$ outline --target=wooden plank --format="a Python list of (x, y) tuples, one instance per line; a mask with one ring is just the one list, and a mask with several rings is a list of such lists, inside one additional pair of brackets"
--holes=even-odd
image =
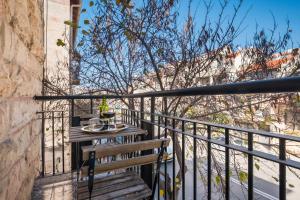
[[(126, 178), (131, 178), (131, 180), (125, 181), (121, 181), (117, 183), (112, 184), (108, 181), (109, 182), (106, 182), (100, 186), (98, 185), (94, 185), (92, 193), (92, 197), (96, 197), (96, 196), (108, 194), (114, 192), (128, 188), (140, 185), (145, 185), (144, 181), (140, 178), (136, 176), (130, 176)], [(84, 191), (79, 191), (79, 199), (85, 199), (89, 197), (88, 187), (86, 186)]]
[[(104, 188), (109, 186), (126, 182), (129, 182), (134, 180), (137, 179), (137, 175), (131, 175), (129, 176), (125, 176), (118, 178), (116, 178), (112, 179), (98, 182), (94, 181), (94, 188)], [(81, 192), (88, 192), (87, 185), (83, 185), (85, 186), (78, 187), (78, 191)], [(86, 181), (85, 181), (86, 183), (88, 182)]]
[(164, 142), (164, 147), (166, 147), (169, 145), (170, 139), (166, 138), (162, 138), (164, 139), (157, 139), (144, 141), (131, 143), (125, 144), (110, 144), (112, 143), (98, 145), (94, 146), (95, 145), (83, 146), (82, 148), (83, 156), (83, 160), (88, 160), (89, 158), (89, 152), (94, 151), (96, 152), (96, 158), (98, 158), (117, 155), (123, 153), (128, 153), (137, 151), (141, 151), (151, 149), (157, 148), (161, 147), (161, 143)]
[(117, 199), (121, 197), (124, 197), (131, 194), (135, 193), (149, 190), (147, 186), (144, 184), (139, 185), (130, 187), (120, 190), (109, 193), (108, 194), (100, 195), (91, 199), (95, 200), (102, 200)]
[[(104, 177), (95, 177), (94, 182), (95, 183), (99, 183), (108, 181), (112, 181), (116, 179), (121, 179), (125, 177), (137, 175), (135, 174), (137, 173), (131, 172), (127, 171), (129, 172), (123, 173), (125, 172), (121, 173), (112, 175), (108, 175)], [(83, 187), (88, 185), (88, 182), (86, 181), (81, 181), (79, 182), (78, 183), (78, 188)]]
[(150, 190), (145, 190), (133, 193), (134, 194), (130, 194), (123, 197), (118, 197), (118, 200), (139, 200), (144, 199), (151, 196), (152, 195), (152, 191), (149, 189)]
[[(134, 166), (150, 164), (156, 162), (158, 157), (158, 154), (151, 154), (149, 155), (131, 158), (130, 159), (114, 161), (109, 163), (104, 163), (95, 167), (94, 173), (97, 174), (97, 173), (101, 173), (118, 169), (122, 169)], [(87, 176), (88, 168), (89, 167), (83, 167), (82, 170), (82, 176)], [(165, 159), (167, 158), (167, 154), (165, 154), (163, 159)]]

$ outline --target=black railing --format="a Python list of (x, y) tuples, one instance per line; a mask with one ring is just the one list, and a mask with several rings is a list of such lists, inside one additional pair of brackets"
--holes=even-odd
[[(41, 120), (42, 127), (41, 138), (41, 159), (40, 176), (60, 174), (66, 172), (66, 162), (65, 164), (66, 157), (65, 148), (67, 145), (65, 140), (67, 136), (65, 132), (66, 125), (66, 121), (68, 121), (69, 116), (66, 115), (66, 111), (40, 111), (42, 112), (37, 112), (38, 120)], [(48, 155), (52, 157), (49, 161), (46, 161), (46, 154), (50, 154)]]
[[(192, 148), (193, 156), (193, 199), (197, 199), (197, 141), (202, 141), (206, 143), (207, 147), (207, 198), (212, 199), (211, 195), (212, 187), (211, 179), (212, 163), (211, 159), (212, 155), (212, 145), (216, 145), (225, 149), (225, 192), (224, 190), (225, 199), (230, 199), (230, 155), (229, 151), (232, 150), (245, 154), (248, 158), (248, 182), (247, 186), (248, 192), (248, 199), (253, 199), (253, 177), (254, 179), (253, 170), (253, 157), (261, 158), (279, 164), (279, 195), (280, 199), (286, 199), (286, 167), (291, 167), (296, 169), (300, 169), (300, 162), (292, 160), (286, 158), (286, 143), (290, 141), (300, 143), (300, 138), (298, 137), (267, 132), (258, 130), (241, 128), (225, 125), (211, 123), (183, 118), (179, 118), (174, 116), (170, 116), (154, 113), (143, 112), (143, 114), (147, 114), (152, 116), (152, 120), (146, 120), (135, 116), (142, 116), (140, 111), (123, 109), (122, 114), (124, 122), (134, 124), (150, 123), (154, 126), (158, 126), (157, 137), (160, 138), (160, 128), (165, 129), (165, 135), (161, 137), (167, 137), (167, 135), (171, 135), (172, 139), (174, 145), (176, 139), (175, 135), (179, 134), (181, 138), (182, 157), (181, 174), (185, 174), (185, 146), (185, 138), (188, 137), (192, 138), (193, 142)], [(278, 156), (258, 151), (253, 148), (254, 138), (256, 136), (261, 136), (280, 140), (278, 146), (279, 152)], [(245, 147), (231, 143), (231, 131), (239, 132), (247, 143), (247, 147)], [(219, 133), (223, 131), (225, 138), (224, 142), (212, 138), (212, 128), (217, 128)], [(172, 185), (173, 197), (175, 197), (176, 177), (174, 173), (172, 175), (173, 184)], [(182, 199), (185, 199), (185, 177), (182, 175)], [(200, 124), (202, 129), (206, 130), (206, 136), (197, 132), (197, 128)], [(171, 171), (175, 172), (175, 146), (173, 146), (173, 170)], [(190, 122), (192, 126), (191, 130), (186, 130), (185, 125)], [(166, 134), (169, 130), (172, 134)], [(167, 192), (167, 187), (163, 189)], [(164, 124), (160, 122), (164, 120)], [(164, 180), (168, 179), (164, 176)]]
[[(156, 97), (164, 97), (165, 104), (167, 101), (167, 97), (185, 96), (206, 95), (246, 94), (265, 93), (300, 92), (300, 77), (291, 77), (293, 78), (276, 79), (261, 81), (255, 81), (214, 86), (200, 87), (168, 91), (152, 92), (119, 96), (120, 95), (84, 95), (80, 96), (76, 95), (70, 96), (36, 96), (35, 100), (69, 100), (71, 109), (70, 114), (74, 117), (75, 100), (84, 99), (90, 99), (91, 113), (93, 113), (93, 100), (105, 97), (109, 99), (134, 99), (139, 100), (140, 110), (122, 109), (121, 115), (122, 121), (144, 128), (146, 124), (149, 134), (149, 139), (156, 137), (172, 137), (172, 151), (171, 155), (172, 167), (172, 172), (168, 173), (168, 162), (164, 163), (163, 168), (164, 184), (158, 181), (158, 188), (164, 187), (163, 193), (164, 199), (175, 199), (178, 194), (178, 184), (181, 184), (181, 195), (182, 199), (186, 199), (186, 187), (187, 183), (185, 178), (187, 161), (186, 154), (192, 152), (193, 180), (193, 199), (199, 199), (197, 193), (199, 182), (197, 172), (199, 156), (199, 146), (204, 147), (206, 151), (206, 181), (207, 179), (206, 187), (207, 199), (214, 199), (212, 173), (215, 160), (213, 153), (214, 150), (224, 152), (224, 165), (225, 175), (218, 174), (218, 179), (224, 187), (222, 194), (225, 199), (230, 199), (230, 179), (232, 175), (231, 164), (232, 152), (239, 152), (247, 157), (247, 173), (244, 174), (247, 180), (247, 193), (248, 199), (254, 199), (254, 162), (255, 158), (259, 158), (270, 161), (279, 165), (278, 175), (279, 179), (279, 199), (286, 200), (287, 187), (286, 168), (289, 167), (296, 169), (300, 169), (300, 161), (288, 158), (286, 154), (286, 150), (287, 143), (291, 142), (300, 143), (299, 137), (274, 133), (258, 130), (241, 128), (237, 127), (183, 118), (156, 113), (155, 107)], [(255, 137), (266, 137), (278, 140), (278, 142), (275, 146), (278, 150), (278, 155), (267, 153), (255, 148)], [(150, 112), (144, 111), (145, 99), (150, 96)], [(237, 133), (242, 141), (242, 144), (235, 144), (232, 140)], [(214, 138), (216, 133), (223, 135), (224, 141)], [(186, 149), (186, 143), (192, 141), (191, 149)], [(180, 168), (180, 173), (176, 176), (176, 165), (178, 164)], [(143, 168), (148, 170), (148, 176), (152, 174), (152, 168)], [(160, 199), (160, 190), (158, 189), (157, 194)], [(149, 115), (149, 120), (144, 116)], [(180, 153), (177, 149), (181, 149)], [(171, 177), (167, 176), (171, 173)], [(160, 131), (163, 130), (164, 134)]]

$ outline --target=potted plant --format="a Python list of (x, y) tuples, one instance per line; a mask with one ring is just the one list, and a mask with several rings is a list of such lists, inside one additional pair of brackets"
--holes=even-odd
[(109, 118), (107, 119), (114, 117), (115, 115), (115, 113), (113, 112), (109, 112), (110, 109), (108, 104), (107, 101), (106, 97), (103, 97), (102, 101), (101, 102), (101, 103), (98, 108), (99, 108), (99, 117), (102, 118)]

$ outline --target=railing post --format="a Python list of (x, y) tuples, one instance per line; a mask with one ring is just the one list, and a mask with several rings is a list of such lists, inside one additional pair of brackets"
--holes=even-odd
[[(157, 195), (157, 199), (160, 200), (160, 169), (156, 169), (159, 171), (158, 176), (157, 186), (158, 190)], [(159, 140), (161, 136), (160, 134), (160, 130), (161, 118), (162, 117), (158, 116), (158, 131), (157, 136)]]
[(144, 97), (141, 97), (140, 102), (141, 100), (140, 105), (140, 125), (143, 130), (144, 127), (144, 121), (143, 123), (144, 117)]
[[(285, 164), (281, 164), (280, 162), (279, 167), (279, 194), (280, 200), (286, 200), (286, 168)], [(280, 138), (279, 141), (279, 159), (285, 161), (286, 159), (286, 140), (284, 138)]]
[(54, 127), (54, 113), (52, 110), (51, 114), (52, 122), (52, 164), (53, 176), (55, 173), (55, 143), (54, 139), (55, 141), (54, 132), (55, 132)]
[[(164, 170), (165, 178), (164, 191), (165, 189), (164, 195), (164, 199), (166, 200), (167, 198), (167, 183), (169, 179), (168, 178), (167, 173), (168, 175), (167, 170), (167, 161), (165, 161), (164, 164)], [(165, 125), (164, 123), (165, 127), (165, 138), (167, 138), (167, 133), (168, 129), (166, 128), (168, 125), (168, 119), (169, 118), (165, 117)], [(166, 113), (165, 113), (166, 115), (168, 114)], [(166, 150), (167, 152), (167, 149)]]
[(208, 194), (207, 195), (207, 199), (210, 200), (211, 198), (211, 141), (210, 143), (211, 137), (211, 127), (209, 124), (207, 127), (207, 140), (208, 138), (207, 147), (207, 190)]
[(61, 128), (62, 134), (62, 170), (64, 174), (65, 172), (65, 162), (64, 147), (64, 111), (62, 111), (61, 115), (62, 119), (61, 124), (62, 122), (62, 130)]
[(71, 102), (71, 117), (74, 117), (74, 99), (72, 99)]
[(197, 149), (196, 138), (195, 138), (197, 131), (197, 124), (195, 121), (193, 124), (193, 136), (194, 134), (193, 141), (193, 199), (196, 200), (197, 198)]
[(93, 99), (91, 97), (90, 102), (90, 114), (93, 114)]
[(44, 114), (45, 114), (43, 110), (42, 112), (42, 128), (41, 143), (41, 151), (42, 163), (41, 176), (44, 176), (45, 174), (45, 118)]
[[(230, 161), (229, 148), (227, 147), (225, 147), (225, 180), (226, 184), (225, 193), (225, 199), (229, 200), (230, 198)], [(229, 130), (227, 127), (225, 130), (225, 145), (229, 145)]]
[(173, 143), (172, 148), (172, 152), (173, 150), (172, 155), (172, 187), (173, 185), (172, 192), (172, 199), (175, 200), (175, 195), (176, 183), (175, 166), (176, 168), (175, 163), (175, 147), (176, 149), (175, 145), (176, 141), (175, 132), (176, 123), (175, 125), (175, 120), (173, 117), (172, 122), (172, 145)]
[[(155, 101), (155, 97), (151, 97), (151, 112), (150, 110), (151, 116), (151, 122), (149, 123), (142, 123), (143, 129), (146, 129), (148, 132), (148, 134), (143, 136), (142, 140), (149, 140), (153, 139), (154, 131), (154, 127), (153, 122), (154, 124)], [(147, 165), (145, 165), (141, 167), (141, 176), (142, 178), (149, 187), (152, 188), (153, 178), (152, 174), (153, 170), (153, 165), (151, 164)], [(153, 150), (144, 150), (146, 151), (142, 151), (142, 155), (148, 155), (153, 153)], [(141, 103), (141, 112), (144, 113), (144, 110), (142, 110), (144, 106), (142, 105), (145, 103)], [(144, 118), (144, 115), (142, 115), (142, 118)]]
[[(248, 155), (248, 200), (253, 200), (253, 155), (249, 154)], [(248, 148), (249, 152), (252, 152), (253, 150), (253, 133), (250, 133), (249, 131), (248, 136)]]
[[(164, 195), (164, 199), (167, 199), (167, 184), (168, 180), (167, 175), (168, 175), (167, 170), (167, 163), (165, 160), (164, 167), (165, 181), (164, 188), (165, 190)], [(168, 101), (167, 97), (163, 97), (163, 105), (164, 105), (163, 109), (164, 115), (168, 116), (168, 112), (167, 105)], [(165, 129), (165, 133), (164, 137), (167, 138), (168, 136), (168, 127), (167, 129), (168, 123), (168, 119), (169, 118), (165, 117), (165, 123), (164, 121)]]
[(185, 199), (185, 134), (184, 136), (185, 128), (185, 121), (182, 121), (182, 153), (181, 157), (182, 161), (181, 176), (182, 176), (182, 199)]

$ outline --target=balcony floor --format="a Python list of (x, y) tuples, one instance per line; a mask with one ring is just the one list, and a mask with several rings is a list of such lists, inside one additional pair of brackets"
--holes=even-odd
[(72, 181), (72, 177), (70, 173), (69, 174), (65, 174), (46, 177), (37, 179), (35, 182), (32, 193), (32, 200), (70, 200), (74, 199), (73, 196), (75, 193), (74, 181)]

